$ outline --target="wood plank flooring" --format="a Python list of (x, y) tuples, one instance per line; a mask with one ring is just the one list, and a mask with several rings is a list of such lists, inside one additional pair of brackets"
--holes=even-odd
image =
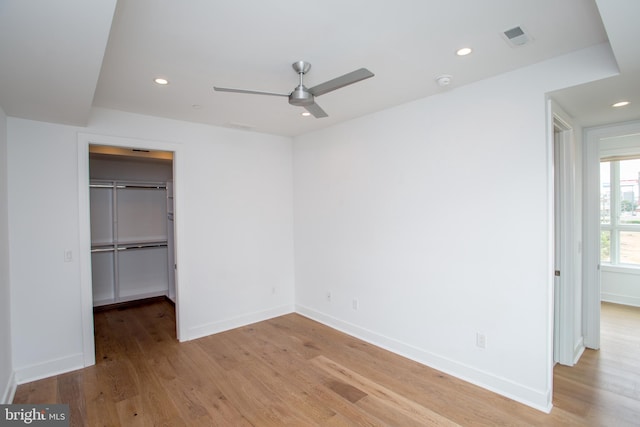
[(601, 330), (601, 350), (586, 350), (578, 364), (571, 368), (557, 365), (554, 372), (554, 409), (565, 410), (579, 416), (586, 425), (607, 426), (640, 425), (640, 308), (606, 303), (602, 303)]
[(603, 304), (602, 350), (587, 351), (578, 365), (572, 368), (557, 366), (555, 371), (554, 408), (551, 414), (545, 414), (381, 349), (295, 314), (288, 315), (185, 343), (176, 342), (174, 309), (167, 301), (155, 301), (146, 305), (95, 313), (96, 366), (19, 386), (14, 403), (70, 403), (71, 426), (371, 426), (574, 425), (612, 426), (639, 425), (640, 418), (640, 309)]

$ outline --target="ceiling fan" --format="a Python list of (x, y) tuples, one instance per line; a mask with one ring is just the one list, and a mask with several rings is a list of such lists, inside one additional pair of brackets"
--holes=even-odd
[(374, 76), (375, 75), (364, 67), (310, 88), (303, 86), (303, 76), (311, 69), (311, 64), (304, 61), (297, 61), (291, 65), (295, 71), (299, 76), (299, 85), (289, 94), (283, 94), (249, 90), (217, 87), (213, 86), (215, 91), (263, 95), (288, 97), (289, 102), (291, 105), (303, 107), (316, 118), (321, 118), (329, 116), (315, 101), (315, 97)]

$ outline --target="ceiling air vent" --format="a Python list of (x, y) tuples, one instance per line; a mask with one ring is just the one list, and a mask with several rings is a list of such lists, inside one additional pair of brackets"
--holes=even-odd
[(529, 43), (532, 39), (522, 27), (518, 26), (507, 30), (502, 33), (503, 38), (507, 41), (507, 43), (513, 47), (519, 47)]
[(251, 125), (237, 122), (228, 122), (227, 124), (226, 122), (226, 126), (237, 129), (244, 130), (252, 130), (256, 127)]

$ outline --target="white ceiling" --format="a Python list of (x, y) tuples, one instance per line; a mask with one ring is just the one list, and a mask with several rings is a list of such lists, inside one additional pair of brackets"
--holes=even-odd
[[(640, 15), (639, 0), (446, 0), (325, 0), (321, 1), (277, 0), (210, 1), (121, 0), (83, 0), (0, 0), (0, 104), (8, 116), (86, 126), (92, 106), (222, 126), (248, 127), (256, 131), (284, 135), (297, 135), (459, 86), (609, 40), (623, 75), (581, 88), (572, 88), (552, 94), (569, 113), (590, 125), (603, 120), (607, 122), (640, 118), (638, 26), (635, 22)], [(361, 67), (371, 70), (375, 77), (316, 98), (329, 117), (321, 119), (301, 116), (302, 108), (288, 105), (286, 98), (214, 92), (213, 85), (288, 94), (297, 84), (297, 77), (290, 65), (300, 59), (313, 64), (304, 81), (308, 88)], [(516, 26), (523, 26), (535, 40), (526, 46), (513, 48), (500, 36), (503, 31)], [(630, 107), (616, 111), (609, 109), (614, 94), (635, 101)], [(439, 88), (434, 79), (443, 73), (454, 76), (450, 88)], [(475, 50), (468, 57), (457, 57), (454, 50), (467, 45)], [(163, 88), (152, 83), (155, 76), (167, 77), (171, 83)]]
[(115, 1), (102, 1), (70, 0), (58, 1), (36, 0), (0, 0), (0, 105), (7, 115), (43, 121), (79, 125), (85, 125), (88, 119), (110, 29)]
[[(640, 26), (637, 21), (640, 16), (640, 0), (597, 0), (598, 9), (606, 29), (609, 41), (621, 72), (618, 76), (559, 91), (550, 95), (563, 106), (565, 110), (575, 117), (585, 126), (594, 126), (640, 119), (640, 42)], [(620, 100), (627, 100), (633, 102), (630, 106), (614, 109), (609, 106)]]

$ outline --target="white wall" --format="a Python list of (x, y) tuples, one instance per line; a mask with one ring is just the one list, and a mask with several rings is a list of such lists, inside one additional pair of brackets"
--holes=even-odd
[[(176, 193), (176, 220), (182, 224), (177, 237), (180, 276), (178, 304), (184, 340), (293, 310), (293, 268), (291, 139), (105, 110), (95, 109), (87, 129), (8, 118), (9, 200), (12, 300), (13, 355), (18, 381), (22, 382), (83, 366), (81, 284), (78, 251), (88, 235), (79, 225), (79, 181), (84, 173), (78, 170), (79, 132), (95, 134), (94, 142), (103, 143), (115, 137), (145, 144), (171, 142), (180, 148), (176, 163), (185, 166), (175, 172), (183, 193)], [(64, 250), (72, 250), (75, 256), (72, 263), (64, 263)]]
[[(618, 70), (606, 44), (578, 52), (323, 130), (294, 139), (294, 199), (297, 311), (545, 411), (551, 408), (552, 374), (552, 195), (549, 146), (545, 107), (545, 92), (615, 74)], [(476, 347), (477, 332), (486, 335), (486, 349)], [(353, 299), (358, 299), (358, 310), (352, 309)]]
[(7, 144), (6, 117), (4, 112), (0, 107), (0, 404), (8, 403), (12, 398), (14, 387), (12, 356), (11, 328), (10, 319), (11, 308), (10, 301), (9, 258), (9, 242), (8, 210), (7, 206), (8, 194), (7, 171), (8, 164), (7, 153)]
[[(77, 259), (78, 233), (77, 175), (76, 166), (75, 128), (8, 118), (9, 197), (9, 221), (10, 233), (13, 358), (18, 382), (24, 380), (23, 371), (28, 369), (36, 376), (61, 372), (70, 367), (79, 367), (82, 356), (80, 307), (77, 262), (64, 263), (64, 250), (72, 250)], [(40, 365), (45, 362), (49, 364), (46, 368)]]
[(640, 271), (636, 268), (634, 269), (630, 268), (607, 266), (602, 265), (601, 268), (601, 300), (618, 304), (640, 307)]

